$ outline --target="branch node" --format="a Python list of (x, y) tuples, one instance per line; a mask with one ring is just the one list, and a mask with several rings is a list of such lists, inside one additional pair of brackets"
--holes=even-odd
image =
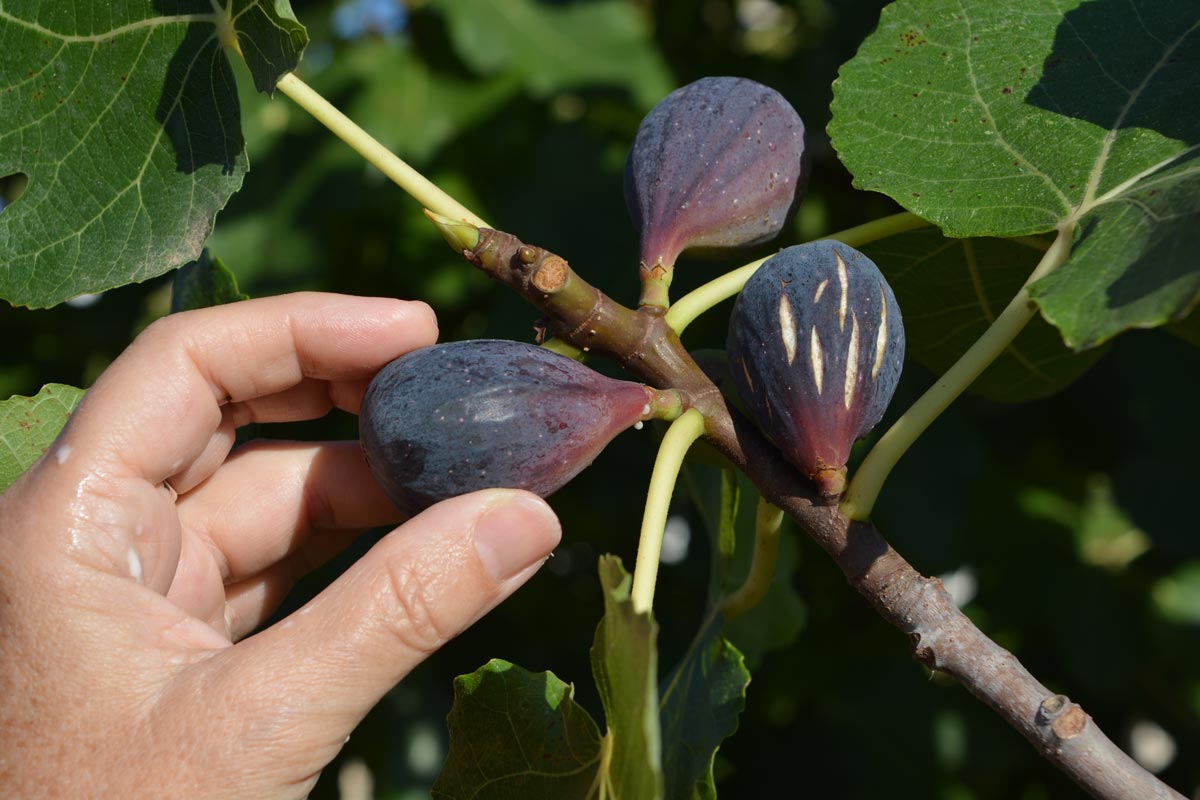
[(559, 256), (551, 254), (546, 257), (533, 273), (531, 277), (531, 283), (538, 290), (547, 295), (553, 294), (561, 290), (566, 283), (569, 275), (569, 266), (565, 259)]
[(1037, 725), (1044, 729), (1048, 728), (1056, 740), (1061, 741), (1072, 739), (1082, 734), (1090, 718), (1082, 708), (1064, 695), (1056, 694), (1044, 699), (1039, 707), (1036, 718)]
[(909, 633), (909, 637), (913, 656), (916, 661), (931, 670), (938, 671), (937, 659), (935, 651), (932, 646), (925, 646), (921, 644), (922, 638), (920, 632), (914, 632)]

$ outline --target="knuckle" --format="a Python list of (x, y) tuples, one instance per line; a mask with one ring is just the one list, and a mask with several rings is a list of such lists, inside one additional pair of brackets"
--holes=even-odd
[(441, 615), (437, 601), (441, 580), (438, 575), (410, 556), (401, 554), (387, 560), (385, 572), (386, 580), (381, 590), (380, 605), (387, 630), (405, 647), (425, 655), (431, 654), (460, 632)]
[(146, 342), (169, 340), (178, 336), (182, 325), (187, 322), (187, 318), (194, 312), (181, 312), (160, 317), (152, 322), (139, 334), (138, 338)]

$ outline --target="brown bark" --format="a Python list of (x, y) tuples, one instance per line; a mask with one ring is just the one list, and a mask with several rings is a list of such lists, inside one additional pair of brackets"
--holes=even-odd
[[(959, 610), (939, 580), (920, 575), (870, 524), (851, 522), (834, 506), (824, 505), (814, 485), (802, 477), (752, 423), (727, 404), (721, 392), (698, 367), (656, 308), (629, 309), (611, 300), (574, 273), (560, 257), (522, 243), (508, 233), (483, 230), (477, 246), (463, 256), (492, 277), (508, 285), (548, 315), (550, 332), (581, 350), (612, 357), (632, 374), (657, 388), (679, 389), (686, 405), (697, 408), (706, 418), (706, 435), (712, 445), (749, 476), (769, 502), (784, 510), (834, 559), (850, 583), (884, 619), (908, 635), (914, 657), (929, 668), (949, 674), (1025, 736), (1041, 754), (1093, 796), (1107, 800), (1185, 800), (1119, 749), (1080, 706), (1044, 687), (1014, 656), (987, 637)], [(543, 269), (554, 275), (552, 280), (544, 279)]]

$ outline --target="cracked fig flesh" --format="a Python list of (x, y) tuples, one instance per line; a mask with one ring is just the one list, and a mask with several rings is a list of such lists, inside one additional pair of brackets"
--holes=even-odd
[(804, 185), (804, 125), (793, 107), (776, 91), (746, 78), (709, 76), (672, 92), (650, 111), (642, 121), (626, 162), (624, 183), (626, 200), (633, 223), (640, 233), (642, 270), (672, 267), (678, 255), (685, 250), (719, 250), (762, 243), (775, 237), (781, 230)]
[(842, 493), (847, 463), (852, 443), (868, 433), (880, 421), (896, 387), (903, 364), (905, 341), (900, 311), (890, 287), (874, 263), (852, 247), (833, 241), (821, 241), (784, 249), (759, 267), (736, 300), (726, 346), (733, 380), (750, 415), (782, 451), (786, 458), (816, 482), (827, 498)]
[(411, 515), (442, 499), (486, 488), (524, 488), (546, 497), (586, 468), (615, 435), (648, 416), (652, 391), (640, 384), (608, 378), (576, 361), (529, 344), (503, 340), (474, 340), (430, 346), (401, 356), (384, 367), (371, 382), (360, 410), (360, 434), (363, 451), (372, 472), (398, 510)]

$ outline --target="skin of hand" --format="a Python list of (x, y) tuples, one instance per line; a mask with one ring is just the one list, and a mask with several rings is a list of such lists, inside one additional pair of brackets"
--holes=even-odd
[(298, 293), (173, 315), (151, 325), (97, 380), (48, 452), (0, 497), (0, 787), (11, 797), (304, 797), (368, 710), (423, 659), (487, 612), (534, 574), (561, 536), (558, 521), (543, 500), (523, 491), (489, 490), (445, 501), (400, 525), (302, 609), (254, 635), (300, 576), (336, 553), (364, 528), (398, 522), (398, 515), (372, 479), (355, 443), (256, 442), (231, 453), (236, 428), (247, 423), (314, 419), (337, 407), (356, 412), (370, 377), (389, 360), (437, 340), (433, 312), (421, 302)]

